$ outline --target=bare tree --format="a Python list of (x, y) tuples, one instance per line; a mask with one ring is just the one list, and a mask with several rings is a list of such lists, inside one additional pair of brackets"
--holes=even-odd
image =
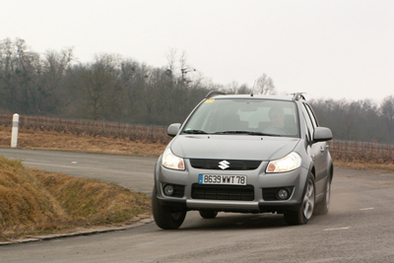
[(138, 114), (138, 108), (140, 104), (140, 100), (142, 92), (142, 88), (145, 80), (144, 76), (145, 72), (140, 64), (130, 59), (121, 61), (121, 73), (120, 77), (122, 89), (122, 119), (130, 120), (134, 120)]
[(117, 118), (121, 111), (121, 95), (120, 72), (121, 72), (118, 58), (111, 55), (101, 55), (96, 57), (95, 63), (91, 65), (81, 65), (73, 68), (73, 86), (79, 95), (78, 100), (79, 104), (77, 109), (80, 113), (80, 117), (91, 118), (97, 120), (102, 120), (106, 119)]
[(394, 142), (394, 96), (390, 96), (386, 97), (383, 101), (380, 108), (381, 114), (386, 124), (389, 141), (392, 143)]
[(255, 88), (259, 91), (257, 92), (263, 95), (275, 95), (276, 93), (275, 87), (273, 83), (273, 80), (264, 73), (264, 74), (257, 79), (255, 84)]
[(52, 51), (47, 51), (45, 55), (45, 60), (41, 62), (42, 68), (40, 72), (38, 72), (39, 76), (39, 80), (36, 86), (35, 101), (36, 101), (35, 105), (37, 112), (53, 112), (63, 104), (67, 102), (65, 98), (65, 94), (62, 88), (62, 82), (64, 79), (65, 70), (72, 60), (73, 58), (73, 52), (72, 48), (68, 48), (61, 51), (62, 52)]
[(45, 60), (41, 59), (39, 54), (28, 50), (24, 39), (17, 39), (13, 43), (9, 38), (0, 43), (0, 89), (1, 99), (6, 108), (12, 111), (27, 114), (38, 114), (53, 113), (60, 108), (60, 100), (65, 97), (60, 91), (61, 87), (60, 83), (63, 78), (65, 69), (72, 58), (72, 49), (64, 50), (60, 53), (54, 51), (47, 52)]
[(16, 47), (8, 37), (0, 43), (0, 108), (13, 112), (17, 112), (17, 104), (15, 99), (16, 95), (16, 88), (15, 71), (17, 56), (17, 52)]
[(167, 55), (166, 53), (167, 65), (167, 73), (168, 75), (172, 75), (175, 72), (176, 68), (176, 63), (177, 49), (173, 48), (170, 48), (168, 51)]
[(233, 81), (228, 85), (227, 84), (226, 89), (229, 93), (238, 94), (249, 94), (251, 93), (251, 89), (245, 84), (239, 85), (237, 81)]
[(8, 39), (4, 42), (5, 46), (6, 62), (5, 68), (6, 68), (5, 76), (1, 78), (3, 82), (5, 94), (8, 100), (12, 101), (11, 107), (20, 112), (30, 114), (36, 112), (36, 105), (37, 101), (36, 94), (37, 94), (36, 85), (39, 79), (39, 74), (42, 69), (40, 61), (39, 54), (31, 51), (28, 51), (24, 40), (18, 39), (13, 43)]

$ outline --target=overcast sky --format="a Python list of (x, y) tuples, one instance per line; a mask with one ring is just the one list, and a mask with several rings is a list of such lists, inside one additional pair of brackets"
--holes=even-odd
[(234, 81), (252, 86), (255, 80), (264, 73), (273, 79), (277, 91), (281, 93), (299, 91), (307, 92), (307, 98), (326, 98), (355, 100), (371, 98), (380, 104), (382, 99), (394, 93), (394, 0), (359, 0), (301, 1), (227, 0), (164, 0), (69, 0), (65, 1), (49, 0), (0, 0), (0, 40), (20, 38), (24, 39), (31, 50), (42, 53), (49, 49), (59, 51), (65, 47), (73, 47), (75, 55), (80, 62), (93, 62), (95, 53), (119, 54), (153, 66), (162, 67), (167, 65), (166, 55), (171, 48), (188, 54), (188, 64), (212, 82), (225, 85)]

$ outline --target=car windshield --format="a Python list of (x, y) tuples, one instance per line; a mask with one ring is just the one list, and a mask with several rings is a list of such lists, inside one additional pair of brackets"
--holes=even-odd
[(296, 104), (292, 101), (273, 100), (263, 99), (236, 99), (222, 98), (220, 99), (208, 99), (200, 105), (190, 118), (183, 129), (183, 133), (190, 134), (236, 134), (259, 135), (276, 136), (295, 137), (299, 137), (299, 130), (297, 109)]

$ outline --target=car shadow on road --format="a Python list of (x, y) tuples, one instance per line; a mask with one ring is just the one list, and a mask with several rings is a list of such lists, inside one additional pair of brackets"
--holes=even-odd
[(186, 219), (184, 223), (179, 230), (184, 230), (182, 231), (191, 230), (228, 230), (235, 229), (233, 230), (249, 229), (280, 228), (288, 226), (284, 220), (283, 215), (266, 213), (262, 214), (248, 214), (226, 213), (219, 213), (217, 217), (213, 219), (204, 219), (197, 216), (193, 216), (191, 220)]

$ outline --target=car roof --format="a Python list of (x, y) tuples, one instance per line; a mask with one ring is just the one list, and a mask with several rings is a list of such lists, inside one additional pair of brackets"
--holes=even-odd
[(270, 95), (263, 95), (243, 94), (232, 94), (214, 93), (210, 92), (206, 97), (206, 99), (264, 99), (277, 100), (290, 101), (294, 101), (305, 100), (303, 93), (293, 93), (286, 96)]

